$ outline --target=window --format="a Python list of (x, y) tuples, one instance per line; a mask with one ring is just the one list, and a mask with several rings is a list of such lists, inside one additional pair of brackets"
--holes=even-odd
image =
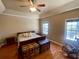
[(71, 40), (76, 40), (77, 37), (79, 40), (79, 20), (71, 20), (69, 21), (70, 20), (66, 21), (66, 32), (65, 30), (66, 35), (65, 33), (66, 39)]
[(42, 33), (47, 35), (48, 33), (48, 23), (43, 23), (42, 28)]

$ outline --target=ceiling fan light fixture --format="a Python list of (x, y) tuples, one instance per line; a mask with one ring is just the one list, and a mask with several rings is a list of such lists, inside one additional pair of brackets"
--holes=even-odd
[(38, 10), (34, 7), (30, 7), (30, 11), (33, 12), (37, 11)]

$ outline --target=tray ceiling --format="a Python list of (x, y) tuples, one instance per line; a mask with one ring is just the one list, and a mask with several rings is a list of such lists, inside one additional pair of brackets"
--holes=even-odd
[[(45, 3), (46, 6), (43, 8), (38, 8), (42, 11), (40, 13), (36, 12), (36, 13), (41, 15), (42, 14), (48, 13), (46, 12), (53, 10), (51, 11), (55, 10), (55, 9), (67, 4), (73, 2), (75, 0), (34, 0), (37, 2), (35, 4)], [(28, 13), (29, 11), (29, 2), (26, 0), (2, 0), (3, 2), (3, 3), (7, 9), (10, 9), (15, 10), (20, 12), (24, 12), (23, 13), (25, 12)], [(22, 5), (26, 5), (28, 7), (19, 7)]]

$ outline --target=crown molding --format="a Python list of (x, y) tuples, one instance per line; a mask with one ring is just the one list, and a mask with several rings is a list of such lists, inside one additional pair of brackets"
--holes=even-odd
[(39, 19), (39, 15), (38, 14), (30, 13), (25, 13), (14, 10), (10, 9), (6, 9), (2, 14), (3, 15), (7, 15), (12, 16), (21, 17), (29, 19)]
[(52, 9), (52, 10), (42, 14), (40, 14), (40, 18), (45, 18), (51, 16), (52, 16), (66, 12), (77, 9), (79, 8), (79, 0), (75, 0), (71, 2), (62, 6), (55, 9)]
[(3, 0), (0, 0), (0, 14), (2, 14), (5, 9), (5, 7), (2, 1)]

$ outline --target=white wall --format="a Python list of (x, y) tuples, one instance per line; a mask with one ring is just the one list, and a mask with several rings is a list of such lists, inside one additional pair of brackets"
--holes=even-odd
[(12, 16), (8, 15), (0, 15), (0, 34), (2, 37), (6, 37), (14, 35), (15, 33), (24, 31), (35, 30), (37, 33), (39, 30), (39, 24), (37, 23), (39, 23), (38, 19), (34, 19), (36, 18), (32, 19), (34, 18), (29, 19), (21, 17)]
[(79, 9), (74, 9), (76, 10), (69, 11), (64, 13), (58, 14), (54, 16), (51, 16), (47, 18), (41, 19), (41, 21), (46, 20), (47, 19), (49, 23), (49, 35), (48, 35), (51, 41), (52, 40), (53, 40), (60, 43), (63, 43), (64, 36), (65, 22), (66, 19), (75, 18), (79, 17)]

